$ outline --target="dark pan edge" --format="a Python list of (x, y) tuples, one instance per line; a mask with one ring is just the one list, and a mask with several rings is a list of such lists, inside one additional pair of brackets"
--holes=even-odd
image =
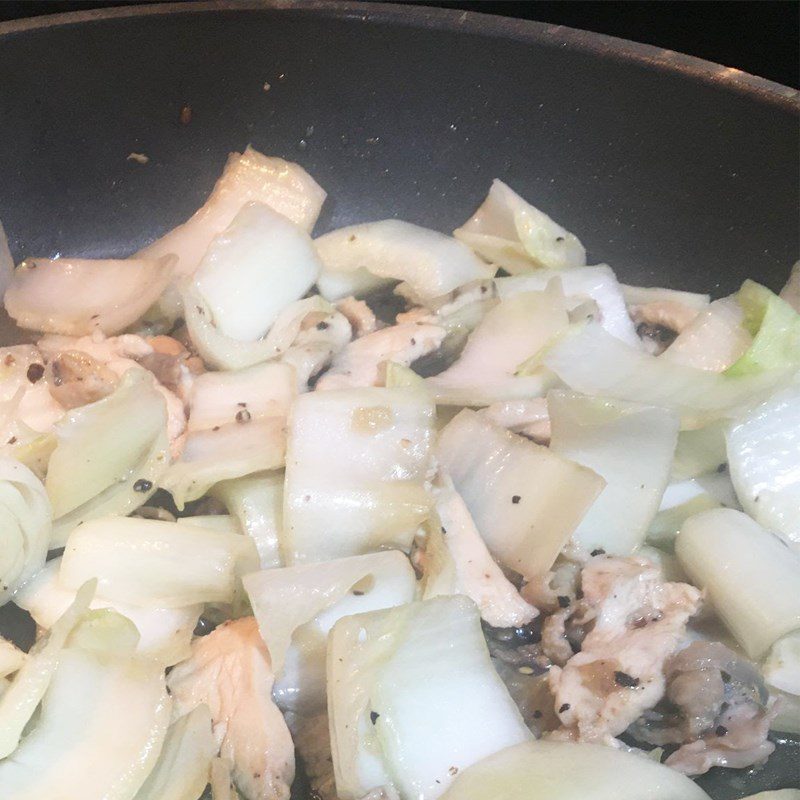
[(163, 3), (89, 10), (22, 19), (0, 24), (0, 38), (29, 31), (102, 20), (169, 14), (247, 10), (288, 10), (301, 13), (308, 12), (326, 16), (433, 29), (440, 29), (541, 44), (551, 47), (565, 47), (676, 74), (745, 95), (794, 113), (800, 112), (800, 91), (736, 69), (670, 50), (606, 35), (562, 26), (473, 12), (386, 3), (368, 3), (349, 0), (202, 0), (198, 2)]

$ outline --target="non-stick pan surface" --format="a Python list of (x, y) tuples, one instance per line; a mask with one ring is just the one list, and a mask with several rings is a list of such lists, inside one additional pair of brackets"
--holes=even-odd
[[(251, 143), (259, 150), (300, 162), (330, 192), (318, 231), (353, 222), (395, 216), (447, 232), (466, 219), (497, 176), (582, 237), (592, 262), (608, 262), (626, 282), (727, 294), (749, 276), (778, 289), (799, 247), (798, 92), (733, 70), (663, 50), (560, 27), (425, 8), (336, 2), (163, 5), (88, 12), (0, 25), (0, 216), (9, 234), (14, 255), (125, 255), (188, 216), (203, 200), (229, 153)], [(701, 780), (716, 799), (728, 800), (756, 790), (800, 784), (799, 749), (787, 745), (755, 773), (719, 770)], [(126, 159), (131, 151), (148, 155), (147, 165)]]

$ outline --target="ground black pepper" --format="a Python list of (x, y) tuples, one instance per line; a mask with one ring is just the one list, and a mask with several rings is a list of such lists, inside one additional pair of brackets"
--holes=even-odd
[(134, 491), (144, 493), (149, 491), (153, 488), (153, 483), (149, 480), (145, 479), (138, 479), (133, 486)]
[(614, 671), (615, 682), (619, 685), (628, 688), (634, 688), (638, 686), (640, 682), (640, 679), (622, 671)]
[(571, 707), (569, 703), (565, 703), (560, 706), (558, 713), (563, 713), (569, 710)]
[(521, 500), (521, 496), (517, 495), (513, 495), (515, 496), (512, 496), (512, 503), (514, 504), (518, 504)]
[(567, 608), (570, 604), (570, 598), (567, 596), (557, 596), (557, 600), (559, 605), (562, 609)]
[(45, 370), (44, 365), (39, 363), (33, 363), (29, 365), (26, 373), (27, 379), (32, 383), (36, 383), (43, 377)]

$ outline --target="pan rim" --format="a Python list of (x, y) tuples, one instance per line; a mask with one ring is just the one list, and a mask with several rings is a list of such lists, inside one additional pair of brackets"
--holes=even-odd
[(504, 38), (533, 45), (565, 48), (662, 72), (666, 72), (747, 96), (763, 103), (797, 114), (800, 110), (800, 91), (737, 69), (671, 50), (607, 35), (559, 25), (476, 12), (383, 2), (362, 2), (354, 0), (196, 0), (192, 2), (173, 2), (91, 9), (27, 18), (0, 23), (0, 39), (28, 32), (100, 21), (152, 16), (197, 13), (249, 11), (281, 11), (374, 23), (391, 24), (405, 27), (460, 32), (492, 38)]

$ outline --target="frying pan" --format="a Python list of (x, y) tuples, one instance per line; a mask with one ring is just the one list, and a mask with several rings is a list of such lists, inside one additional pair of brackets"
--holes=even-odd
[[(277, 0), (273, 2), (189, 3), (83, 12), (0, 24), (0, 211), (15, 257), (64, 255), (124, 256), (189, 216), (210, 190), (228, 152), (252, 144), (261, 151), (300, 162), (330, 193), (317, 232), (355, 222), (394, 216), (448, 232), (466, 219), (497, 176), (582, 238), (592, 262), (609, 262), (625, 282), (723, 294), (734, 291), (747, 276), (779, 289), (799, 251), (798, 92), (738, 71), (664, 50), (561, 27), (461, 12), (379, 4)], [(731, 800), (757, 790), (800, 785), (800, 746), (784, 740), (765, 768), (749, 772), (717, 770), (699, 780), (716, 799)], [(0, 632), (22, 638), (25, 626), (7, 610), (0, 617)], [(148, 155), (147, 165), (126, 159), (131, 151)], [(5, 343), (16, 335), (6, 320), (0, 334)], [(301, 781), (295, 796), (307, 797)]]

